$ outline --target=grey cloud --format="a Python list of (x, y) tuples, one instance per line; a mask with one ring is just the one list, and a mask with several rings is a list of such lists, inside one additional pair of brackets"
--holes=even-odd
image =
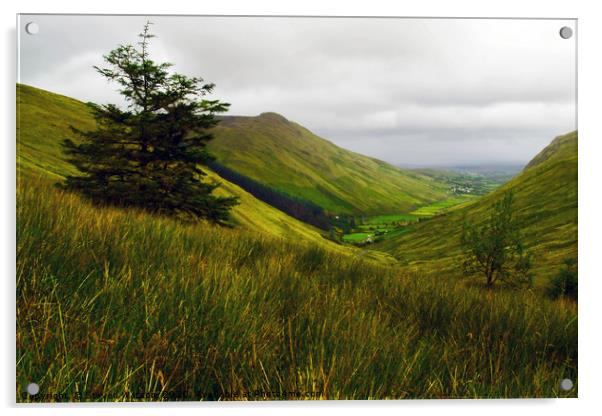
[[(561, 39), (557, 32), (561, 25), (575, 26), (573, 21), (550, 20), (355, 19), (172, 17), (153, 16), (153, 31), (159, 36), (152, 42), (151, 53), (156, 60), (174, 62), (176, 71), (199, 76), (217, 84), (216, 97), (232, 103), (231, 114), (254, 115), (267, 111), (275, 111), (344, 147), (395, 163), (412, 163), (428, 165), (500, 162), (526, 162), (555, 136), (575, 128), (575, 41)], [(118, 44), (138, 42), (136, 36), (147, 18), (143, 16), (35, 16), (22, 18), (22, 24), (35, 19), (41, 29), (37, 36), (22, 35), (20, 49), (20, 81), (88, 101), (107, 102), (121, 99), (113, 88), (96, 74), (91, 66), (102, 65), (102, 56)]]

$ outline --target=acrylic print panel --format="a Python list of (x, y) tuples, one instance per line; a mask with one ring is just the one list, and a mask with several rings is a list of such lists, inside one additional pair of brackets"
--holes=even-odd
[(17, 161), (17, 268), (16, 385), (18, 402), (497, 398), (577, 397), (577, 227), (576, 20), (502, 19), (24, 15), (18, 19), (19, 47)]

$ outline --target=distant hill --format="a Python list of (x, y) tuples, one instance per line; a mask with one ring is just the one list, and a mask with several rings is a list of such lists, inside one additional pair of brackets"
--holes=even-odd
[(322, 207), (329, 212), (339, 214), (376, 214), (410, 212), (413, 207), (444, 198), (446, 186), (430, 177), (417, 172), (401, 169), (384, 162), (343, 149), (324, 139), (319, 137), (300, 125), (274, 113), (264, 113), (256, 117), (225, 117), (215, 130), (216, 138), (208, 147), (218, 158), (219, 162), (228, 168), (264, 184), (293, 196), (304, 199)]
[(500, 199), (504, 191), (511, 189), (515, 192), (515, 214), (520, 223), (526, 245), (535, 255), (535, 270), (541, 278), (555, 272), (565, 257), (577, 257), (577, 131), (556, 138), (531, 161), (520, 174), (492, 193), (468, 205), (451, 210), (445, 214), (412, 226), (405, 232), (376, 245), (376, 248), (392, 253), (402, 263), (411, 266), (419, 267), (423, 270), (434, 270), (457, 274), (459, 269), (457, 259), (460, 252), (459, 241), (464, 216), (477, 222), (485, 217), (491, 209), (494, 202)]
[[(85, 104), (77, 100), (29, 86), (17, 84), (17, 169), (19, 181), (47, 179), (50, 185), (65, 175), (75, 173), (75, 168), (66, 161), (59, 144), (65, 138), (71, 136), (69, 125), (82, 129), (94, 128), (95, 122)], [(336, 251), (351, 254), (359, 252), (356, 248), (339, 245), (323, 237), (323, 233), (316, 228), (295, 219), (259, 200), (236, 185), (229, 182), (208, 170), (210, 178), (223, 185), (215, 191), (221, 195), (237, 195), (240, 199), (240, 204), (234, 208), (232, 214), (234, 222), (244, 228), (250, 229), (262, 234), (302, 242), (314, 244)], [(387, 254), (369, 252), (367, 256), (390, 262)]]

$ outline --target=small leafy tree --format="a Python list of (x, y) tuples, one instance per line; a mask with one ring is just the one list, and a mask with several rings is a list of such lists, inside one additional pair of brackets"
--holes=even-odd
[(557, 275), (553, 277), (548, 288), (548, 295), (553, 298), (557, 298), (561, 296), (565, 296), (572, 299), (577, 300), (578, 296), (578, 275), (577, 260), (573, 258), (568, 258), (564, 260), (564, 264)]
[(524, 248), (521, 238), (518, 225), (513, 215), (513, 192), (507, 191), (501, 200), (495, 203), (491, 214), (487, 220), (480, 225), (473, 224), (465, 219), (461, 239), (461, 243), (463, 250), (463, 264), (465, 275), (483, 275), (489, 288), (497, 281), (502, 281), (511, 285), (532, 284), (533, 276), (531, 271), (532, 263), (532, 257)]
[(97, 129), (93, 131), (81, 131), (72, 127), (76, 140), (67, 139), (63, 141), (63, 147), (71, 162), (82, 174), (68, 176), (62, 187), (81, 193), (97, 203), (140, 207), (157, 213), (175, 216), (188, 221), (202, 219), (223, 224), (227, 223), (230, 208), (237, 203), (237, 198), (213, 196), (212, 192), (219, 184), (201, 181), (206, 174), (200, 167), (214, 159), (206, 150), (206, 143), (213, 138), (209, 130), (218, 123), (215, 114), (227, 111), (229, 104), (203, 98), (215, 88), (213, 84), (203, 83), (203, 79), (169, 72), (170, 63), (156, 63), (149, 58), (148, 45), (152, 36), (147, 22), (137, 48), (131, 45), (121, 45), (104, 57), (108, 68), (94, 68), (108, 80), (119, 84), (121, 93), (128, 105), (124, 110), (113, 104), (103, 105), (89, 104), (97, 123)]

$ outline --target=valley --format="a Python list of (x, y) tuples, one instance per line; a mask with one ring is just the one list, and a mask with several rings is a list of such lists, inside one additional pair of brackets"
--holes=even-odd
[(536, 156), (532, 160), (518, 175), (491, 193), (475, 200), (471, 203), (453, 208), (441, 215), (426, 222), (417, 223), (407, 231), (377, 245), (378, 249), (391, 253), (403, 264), (453, 275), (458, 275), (458, 264), (460, 253), (460, 242), (457, 236), (461, 234), (463, 221), (467, 218), (476, 221), (482, 221), (484, 217), (495, 201), (499, 200), (504, 191), (513, 190), (516, 197), (516, 217), (520, 223), (526, 246), (535, 253), (534, 267), (537, 273), (536, 286), (545, 285), (549, 277), (555, 274), (565, 259), (577, 257), (577, 133), (573, 132), (556, 138)]
[(409, 230), (410, 226), (418, 222), (427, 220), (444, 213), (450, 208), (468, 203), (478, 198), (478, 195), (468, 194), (454, 194), (447, 198), (425, 205), (419, 206), (408, 213), (355, 217), (347, 218), (346, 222), (340, 221), (334, 226), (339, 226), (342, 231), (342, 241), (350, 243), (364, 245), (380, 241), (402, 233)]
[[(538, 268), (544, 278), (554, 273), (544, 262), (559, 267), (563, 259), (576, 255), (576, 133), (557, 138), (518, 174), (512, 169), (459, 168), (455, 169), (403, 169), (342, 149), (275, 113), (266, 113), (256, 117), (223, 117), (209, 149), (217, 155), (219, 164), (206, 169), (210, 179), (221, 183), (218, 194), (238, 196), (242, 201), (232, 212), (232, 224), (264, 234), (317, 246), (352, 255), (360, 249), (370, 257), (407, 266), (425, 265), (427, 269), (442, 270), (456, 275), (455, 258), (459, 255), (457, 237), (463, 216), (481, 215), (503, 190), (513, 188), (519, 192), (520, 216), (531, 219), (526, 227), (544, 227), (536, 239), (526, 236), (538, 255)], [(88, 129), (95, 124), (85, 105), (75, 100), (23, 85), (17, 85), (21, 113), (18, 169), (20, 177), (40, 177), (57, 178), (73, 172), (73, 167), (66, 162), (58, 145), (61, 138), (69, 134), (69, 125)], [(537, 205), (539, 200), (549, 200), (556, 210)], [(567, 224), (560, 228), (553, 228), (555, 224)], [(561, 184), (560, 189), (546, 184)]]
[[(421, 398), (576, 397), (577, 390), (561, 391), (557, 381), (567, 376), (577, 381), (577, 302), (547, 297), (546, 287), (567, 259), (577, 258), (577, 131), (556, 138), (519, 172), (486, 173), (467, 170), (405, 169), (343, 149), (273, 112), (254, 117), (223, 117), (210, 148), (218, 164), (203, 166), (204, 180), (219, 183), (216, 195), (239, 197), (227, 226), (219, 227), (203, 220), (191, 225), (142, 209), (98, 205), (54, 186), (75, 171), (58, 144), (71, 134), (70, 126), (92, 130), (96, 124), (84, 102), (25, 85), (17, 85), (17, 383), (43, 379), (43, 389), (76, 400), (136, 400), (147, 396), (160, 400), (221, 400), (238, 391), (258, 400), (267, 399), (253, 391), (315, 391), (320, 399)], [(501, 285), (492, 290), (460, 273), (460, 236), (464, 218), (481, 224), (507, 189), (516, 195), (516, 214), (526, 247), (534, 253), (535, 289), (517, 290)]]

